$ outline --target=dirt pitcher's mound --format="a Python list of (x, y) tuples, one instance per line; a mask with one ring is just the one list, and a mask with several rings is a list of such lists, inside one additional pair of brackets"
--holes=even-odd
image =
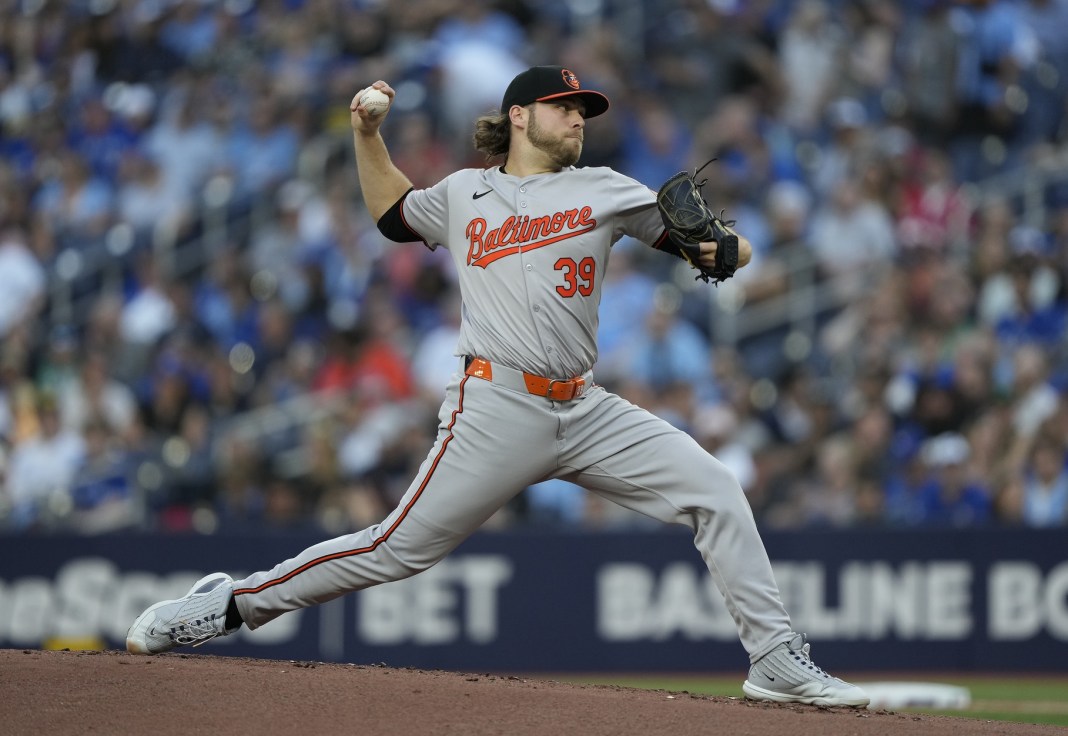
[(575, 685), (534, 678), (323, 663), (265, 660), (173, 653), (152, 657), (133, 656), (121, 651), (83, 652), (0, 649), (0, 677), (4, 704), (0, 732), (15, 734), (100, 734), (110, 736), (135, 734), (235, 736), (362, 734), (552, 735), (613, 736), (668, 733), (677, 736), (696, 734), (831, 736), (842, 734), (933, 736), (945, 735), (1064, 736), (1066, 729), (855, 709), (759, 704), (737, 699), (616, 687)]

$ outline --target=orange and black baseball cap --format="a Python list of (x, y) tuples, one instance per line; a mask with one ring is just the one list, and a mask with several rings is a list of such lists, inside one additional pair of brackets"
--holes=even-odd
[(537, 101), (541, 102), (566, 97), (581, 97), (586, 109), (585, 118), (592, 118), (605, 112), (609, 106), (609, 99), (601, 92), (582, 88), (578, 78), (571, 70), (558, 66), (534, 66), (516, 76), (505, 91), (501, 108), (502, 113), (506, 113), (514, 105), (525, 106)]

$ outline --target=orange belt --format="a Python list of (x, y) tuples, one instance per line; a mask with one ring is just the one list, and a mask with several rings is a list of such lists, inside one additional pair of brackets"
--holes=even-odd
[[(499, 365), (495, 368), (488, 360), (481, 358), (466, 358), (466, 375), (502, 384), (517, 389), (524, 388), (528, 393), (559, 401), (567, 401), (580, 397), (592, 383), (585, 375), (569, 379), (554, 379), (538, 376)], [(496, 379), (494, 375), (495, 369), (497, 373)]]

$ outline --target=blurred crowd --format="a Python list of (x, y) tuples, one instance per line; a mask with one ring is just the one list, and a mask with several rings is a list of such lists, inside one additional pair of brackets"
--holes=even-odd
[[(446, 254), (384, 241), (362, 205), (351, 149), (348, 104), (354, 92), (380, 78), (399, 92), (384, 132), (396, 164), (421, 188), (460, 167), (485, 165), (470, 145), (473, 119), (496, 108), (508, 80), (531, 64), (562, 64), (613, 100), (610, 113), (589, 123), (581, 165), (609, 165), (654, 188), (675, 172), (707, 164), (705, 196), (754, 242), (754, 263), (718, 289), (695, 283), (678, 261), (624, 238), (615, 248), (604, 290), (596, 380), (686, 430), (735, 472), (766, 527), (1068, 525), (1068, 18), (1068, 0), (216, 0), (0, 0), (0, 531), (31, 532), (353, 531), (380, 520), (404, 492), (435, 437), (441, 392), (458, 363), (453, 355), (461, 307)], [(651, 523), (560, 480), (535, 484), (489, 522), (491, 526), (634, 527)]]

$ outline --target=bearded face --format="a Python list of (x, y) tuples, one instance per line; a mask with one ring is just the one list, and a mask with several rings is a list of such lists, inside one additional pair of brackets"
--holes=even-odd
[(563, 133), (555, 133), (539, 124), (536, 112), (537, 105), (530, 107), (530, 114), (526, 131), (527, 138), (531, 145), (546, 154), (555, 165), (561, 168), (574, 165), (578, 160), (581, 154), (583, 141), (583, 129), (567, 127)]

